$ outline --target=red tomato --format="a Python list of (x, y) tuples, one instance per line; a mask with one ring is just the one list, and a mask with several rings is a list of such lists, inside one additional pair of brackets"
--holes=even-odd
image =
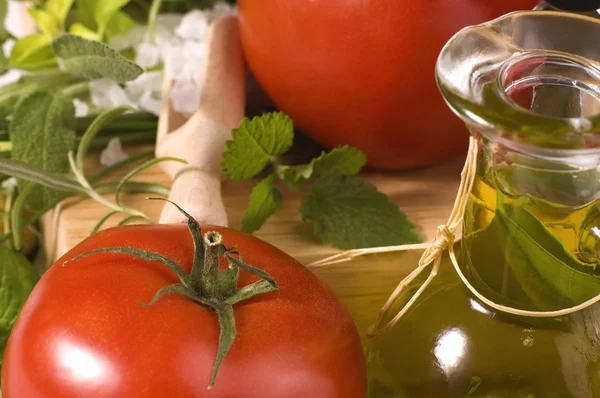
[(257, 80), (277, 107), (289, 114), (300, 129), (327, 148), (347, 144), (357, 147), (366, 154), (370, 166), (383, 169), (400, 169), (432, 165), (456, 154), (467, 145), (468, 135), (464, 125), (447, 107), (437, 89), (434, 76), (435, 63), (439, 52), (452, 35), (465, 26), (484, 22), (515, 10), (532, 9), (539, 0), (441, 0), (435, 1), (405, 0), (238, 0), (240, 30), (246, 58)]
[[(174, 273), (161, 264), (142, 260), (121, 254), (95, 254), (61, 266), (65, 260), (94, 249), (112, 246), (127, 246), (157, 252), (176, 261), (189, 273), (195, 251), (186, 225), (157, 225), (116, 228), (104, 231), (88, 238), (50, 268), (33, 291), (15, 325), (6, 350), (2, 372), (2, 390), (5, 398), (119, 397), (228, 397), (364, 398), (366, 394), (365, 362), (358, 334), (350, 316), (330, 290), (302, 265), (269, 244), (231, 229), (209, 227), (221, 233), (227, 247), (237, 245), (245, 261), (269, 273), (277, 282), (279, 290), (258, 296), (234, 306), (237, 329), (237, 336), (218, 373), (214, 389), (207, 389), (217, 350), (219, 327), (215, 313), (182, 296), (167, 294), (151, 307), (142, 307), (139, 302), (149, 302), (160, 288), (178, 282)], [(241, 271), (239, 286), (254, 282), (258, 278)]]

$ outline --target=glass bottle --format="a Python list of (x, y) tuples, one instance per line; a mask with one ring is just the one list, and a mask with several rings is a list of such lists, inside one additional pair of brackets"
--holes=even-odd
[(600, 17), (600, 1), (596, 0), (547, 0), (542, 2), (535, 7), (535, 10), (543, 10), (566, 11), (578, 13), (594, 17)]
[[(600, 294), (600, 43), (600, 20), (576, 14), (551, 11), (524, 11), (507, 15), (483, 25), (465, 28), (449, 41), (440, 54), (436, 70), (438, 85), (448, 104), (468, 126), (478, 148), (476, 175), (463, 218), (462, 240), (455, 244), (459, 268), (475, 290), (497, 304), (527, 311), (556, 311), (581, 304)], [(574, 398), (600, 397), (600, 304), (591, 305), (568, 315), (551, 317), (522, 316), (492, 308), (471, 294), (445, 255), (438, 274), (394, 327), (368, 342), (369, 398), (431, 397)], [(405, 307), (427, 276), (431, 265), (393, 301), (378, 329)]]

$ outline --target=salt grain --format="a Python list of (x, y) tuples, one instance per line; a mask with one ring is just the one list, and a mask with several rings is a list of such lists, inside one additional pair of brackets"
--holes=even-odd
[(75, 108), (75, 116), (78, 117), (84, 117), (88, 115), (89, 113), (89, 107), (87, 103), (77, 98), (73, 99), (73, 104)]
[(101, 109), (108, 109), (120, 106), (128, 105), (137, 108), (137, 105), (131, 101), (126, 92), (120, 85), (108, 79), (98, 79), (90, 82), (90, 96), (94, 105)]
[(102, 152), (100, 156), (100, 162), (103, 166), (108, 167), (112, 166), (127, 159), (128, 159), (128, 155), (123, 151), (121, 143), (119, 137), (115, 137), (110, 140), (106, 148)]
[(16, 42), (12, 39), (7, 39), (2, 45), (2, 50), (4, 54), (5, 58), (9, 58), (11, 54), (13, 48)]
[(158, 95), (154, 92), (150, 90), (146, 90), (142, 95), (139, 101), (141, 109), (145, 110), (154, 114), (158, 116), (160, 113), (161, 104), (160, 93)]
[(136, 57), (135, 61), (140, 67), (145, 68), (150, 68), (155, 66), (159, 63), (160, 59), (160, 49), (155, 45), (148, 43), (141, 43), (137, 49)]
[(191, 80), (176, 80), (171, 91), (171, 99), (174, 110), (188, 116), (190, 116), (199, 109), (200, 94), (201, 90), (198, 82)]
[(15, 177), (11, 177), (1, 182), (0, 185), (3, 189), (7, 190), (11, 190), (17, 187), (18, 183), (17, 179)]
[(192, 40), (201, 41), (205, 39), (208, 29), (208, 13), (199, 10), (195, 10), (184, 15), (180, 25), (175, 29), (175, 33), (180, 37), (187, 40)]
[(15, 69), (10, 69), (9, 71), (1, 75), (0, 76), (0, 87), (4, 87), (18, 82), (24, 74), (20, 71)]
[(146, 90), (150, 90), (154, 92), (160, 92), (162, 85), (162, 75), (160, 71), (154, 71), (150, 72), (146, 72), (141, 75), (133, 81), (127, 83), (126, 88), (127, 93), (132, 92), (140, 93)]

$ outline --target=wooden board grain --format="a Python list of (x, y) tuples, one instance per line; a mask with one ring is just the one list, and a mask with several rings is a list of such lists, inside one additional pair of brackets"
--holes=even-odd
[[(459, 183), (464, 157), (459, 157), (438, 166), (420, 170), (395, 173), (382, 173), (366, 172), (361, 175), (365, 180), (374, 184), (404, 211), (428, 242), (434, 237), (437, 226), (444, 223), (450, 213)], [(406, 252), (365, 257), (348, 262), (313, 269), (316, 274), (328, 284), (349, 309), (362, 335), (380, 307), (399, 281), (416, 266), (420, 252)], [(285, 192), (282, 206), (256, 235), (291, 255), (304, 264), (338, 253), (336, 249), (322, 243), (314, 236), (311, 224), (302, 222), (298, 211), (301, 199), (301, 195)], [(99, 219), (110, 211), (105, 206), (91, 199), (71, 198), (62, 203), (59, 207), (44, 218), (45, 248), (51, 262), (88, 236)], [(231, 227), (239, 228), (254, 181), (240, 182), (224, 182), (223, 196)], [(127, 194), (122, 197), (124, 205), (144, 211), (153, 221), (158, 219), (163, 202), (145, 200), (147, 194)], [(158, 167), (152, 167), (139, 174), (134, 180), (157, 182), (167, 185), (171, 182)], [(96, 152), (87, 158), (87, 169), (90, 173), (101, 168)], [(114, 216), (104, 227), (109, 227), (117, 224), (124, 217)], [(127, 152), (132, 153), (152, 149), (148, 147), (127, 148)], [(118, 178), (118, 174), (111, 178)]]

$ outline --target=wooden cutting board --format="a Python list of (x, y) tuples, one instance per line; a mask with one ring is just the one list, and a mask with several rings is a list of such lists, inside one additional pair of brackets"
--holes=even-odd
[[(361, 177), (375, 185), (404, 211), (427, 241), (433, 239), (438, 225), (445, 223), (451, 211), (460, 179), (460, 174), (464, 161), (464, 155), (434, 167), (413, 171), (393, 173), (364, 172)], [(348, 262), (312, 269), (316, 274), (330, 286), (350, 311), (362, 336), (378, 310), (400, 280), (410, 272), (417, 264), (421, 251), (362, 257)], [(302, 222), (299, 213), (301, 195), (288, 193), (285, 189), (283, 205), (255, 235), (283, 250), (305, 264), (336, 254), (339, 250), (323, 244), (314, 236), (311, 224)], [(43, 221), (46, 252), (49, 264), (87, 237), (100, 218), (109, 212), (105, 206), (87, 198), (69, 198), (54, 211), (46, 215)], [(239, 228), (254, 181), (225, 182), (223, 188), (224, 201), (231, 228)], [(146, 200), (147, 194), (125, 194), (122, 201), (125, 205), (143, 211), (157, 221), (163, 202)], [(170, 184), (168, 177), (157, 167), (152, 167), (139, 174), (134, 180)], [(91, 173), (101, 169), (98, 153), (91, 153), (87, 159), (87, 172)], [(129, 154), (150, 150), (152, 146), (125, 148)], [(116, 216), (106, 223), (105, 227), (115, 226), (123, 217)], [(121, 176), (117, 174), (110, 177), (113, 181)]]

